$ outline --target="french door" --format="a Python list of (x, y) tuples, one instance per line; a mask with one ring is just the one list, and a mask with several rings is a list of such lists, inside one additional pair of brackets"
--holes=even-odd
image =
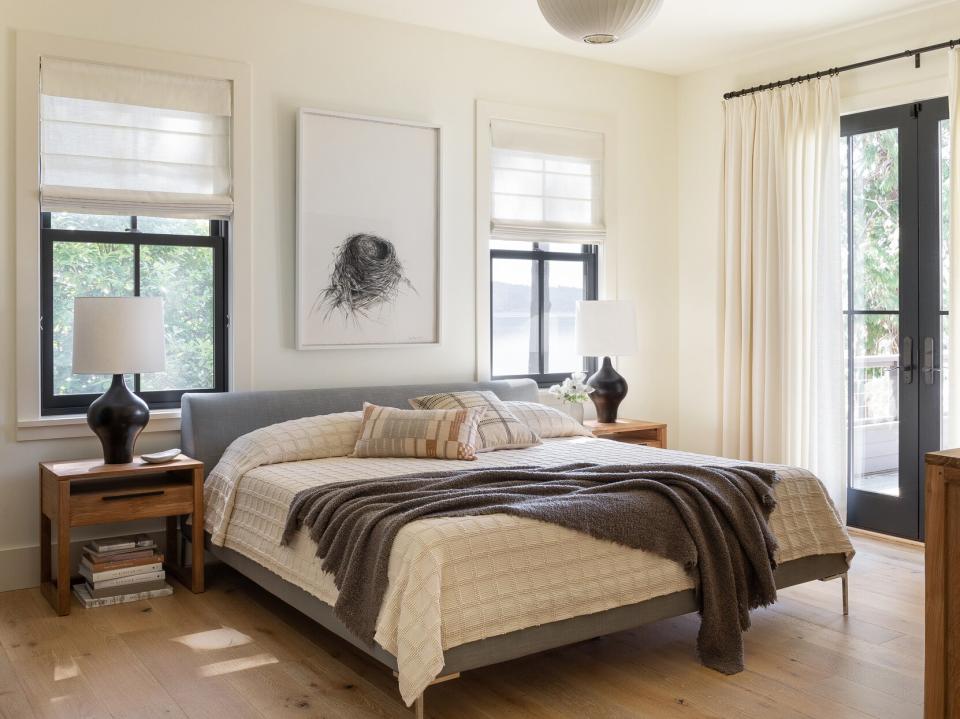
[(949, 243), (949, 130), (946, 98), (844, 116), (841, 137), (844, 257), (848, 456), (848, 523), (853, 526), (914, 539), (923, 538), (923, 457), (926, 452), (939, 449), (947, 428), (946, 397), (949, 345), (947, 334)]

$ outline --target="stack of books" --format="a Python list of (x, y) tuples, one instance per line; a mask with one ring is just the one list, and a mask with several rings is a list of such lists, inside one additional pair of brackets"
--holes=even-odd
[(104, 539), (94, 540), (84, 546), (79, 571), (86, 581), (73, 586), (74, 593), (85, 608), (118, 604), (164, 596), (172, 594), (173, 589), (165, 580), (165, 572), (163, 568), (163, 555), (158, 552), (154, 540), (148, 536), (141, 534)]

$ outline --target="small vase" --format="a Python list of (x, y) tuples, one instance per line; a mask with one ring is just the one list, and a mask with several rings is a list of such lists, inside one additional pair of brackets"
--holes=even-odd
[(561, 408), (568, 415), (582, 425), (584, 417), (584, 409), (582, 403), (570, 402), (563, 402)]

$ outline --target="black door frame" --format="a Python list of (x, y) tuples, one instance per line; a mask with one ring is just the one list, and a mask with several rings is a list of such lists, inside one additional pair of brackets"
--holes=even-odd
[(941, 307), (940, 212), (939, 123), (949, 118), (949, 104), (946, 97), (917, 103), (918, 144), (919, 276), (919, 296), (920, 338), (919, 351), (922, 352), (927, 338), (932, 338), (935, 353), (932, 367), (921, 367), (919, 390), (919, 412), (917, 468), (919, 479), (918, 523), (919, 529), (917, 539), (925, 538), (924, 515), (924, 484), (925, 472), (924, 459), (926, 452), (941, 450), (941, 395), (942, 391), (941, 318), (946, 314)]
[[(850, 483), (853, 467), (853, 426), (847, 426), (848, 523), (853, 526), (913, 539), (923, 538), (923, 459), (925, 452), (939, 449), (940, 372), (930, 367), (922, 367), (925, 339), (932, 339), (936, 357), (934, 367), (940, 368), (940, 276), (938, 122), (947, 116), (947, 100), (940, 99), (848, 115), (841, 118), (841, 133), (843, 137), (894, 128), (898, 129), (900, 233), (899, 308), (897, 312), (860, 310), (854, 307), (852, 213), (852, 182), (848, 182), (848, 291), (846, 316), (848, 335), (848, 407), (853, 407), (853, 356), (852, 349), (854, 318), (859, 314), (898, 314), (899, 320), (900, 369), (899, 373), (899, 496), (891, 496), (853, 488)], [(851, 157), (848, 143), (848, 166)]]

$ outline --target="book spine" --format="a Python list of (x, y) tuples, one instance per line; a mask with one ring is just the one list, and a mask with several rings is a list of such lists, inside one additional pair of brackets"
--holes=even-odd
[(93, 551), (86, 547), (83, 550), (83, 556), (87, 557), (92, 563), (96, 563), (122, 561), (129, 561), (152, 557), (155, 551), (148, 549), (126, 552), (101, 554)]
[(157, 572), (162, 570), (162, 563), (158, 562), (150, 564), (108, 570), (94, 571), (87, 565), (81, 564), (79, 572), (88, 580), (93, 583), (99, 583), (108, 580), (116, 579), (153, 572)]
[(79, 590), (75, 588), (74, 592), (81, 604), (86, 608), (93, 608), (113, 605), (148, 599), (172, 595), (174, 589), (168, 585), (162, 589), (132, 594), (118, 595), (110, 597), (96, 598), (90, 597), (89, 593), (84, 590)]
[(101, 562), (92, 562), (89, 557), (85, 556), (81, 558), (81, 566), (85, 566), (92, 572), (103, 572), (118, 569), (123, 569), (139, 567), (145, 572), (153, 565), (158, 564), (162, 564), (164, 560), (164, 555), (159, 553), (154, 553), (149, 556), (137, 559), (127, 560), (117, 560)]
[(87, 582), (87, 592), (93, 598), (102, 598), (120, 595), (135, 594), (140, 594), (161, 589), (167, 586), (164, 580), (163, 579), (116, 587), (98, 588), (94, 588)]
[(95, 581), (96, 588), (116, 587), (128, 584), (134, 584), (142, 582), (156, 580), (165, 578), (165, 572), (162, 570), (158, 571), (146, 572), (100, 581)]
[(135, 541), (113, 542), (114, 543), (93, 541), (90, 546), (93, 550), (100, 553), (124, 551), (132, 550), (137, 548)]

